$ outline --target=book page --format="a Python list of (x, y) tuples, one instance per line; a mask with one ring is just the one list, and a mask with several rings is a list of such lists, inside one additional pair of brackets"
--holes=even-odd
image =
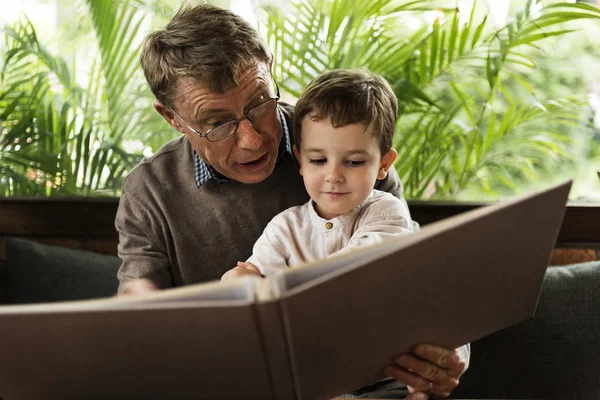
[(0, 315), (9, 314), (51, 312), (65, 312), (95, 310), (140, 309), (154, 309), (192, 307), (225, 307), (252, 303), (255, 299), (260, 280), (256, 278), (247, 277), (227, 282), (217, 281), (171, 289), (167, 289), (136, 296), (128, 296), (91, 300), (33, 304), (0, 306)]
[(409, 246), (414, 240), (411, 234), (391, 239), (382, 243), (372, 246), (360, 248), (353, 251), (321, 260), (288, 270), (281, 274), (278, 290), (275, 294), (277, 296), (287, 293), (303, 290), (307, 285), (313, 285), (337, 275), (359, 267), (367, 263), (372, 260), (383, 257), (394, 252), (403, 247)]
[(246, 277), (238, 279), (224, 282), (218, 281), (209, 282), (171, 289), (164, 290), (146, 295), (127, 297), (118, 302), (124, 306), (133, 305), (145, 305), (153, 307), (167, 306), (171, 304), (183, 305), (186, 303), (192, 303), (195, 305), (202, 303), (212, 306), (219, 305), (230, 305), (237, 302), (251, 302), (255, 300), (257, 288), (260, 286), (260, 279), (252, 277)]

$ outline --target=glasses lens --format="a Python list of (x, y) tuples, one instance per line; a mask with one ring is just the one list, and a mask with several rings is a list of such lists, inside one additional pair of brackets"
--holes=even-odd
[(237, 125), (237, 121), (232, 120), (212, 129), (208, 132), (206, 137), (210, 141), (218, 141), (223, 139), (233, 134), (236, 129)]
[(248, 111), (248, 118), (251, 122), (259, 120), (266, 117), (274, 111), (276, 107), (277, 103), (277, 99), (270, 99), (260, 104)]

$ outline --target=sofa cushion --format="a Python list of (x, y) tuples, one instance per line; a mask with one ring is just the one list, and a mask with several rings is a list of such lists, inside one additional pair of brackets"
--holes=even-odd
[(0, 260), (0, 299), (1, 303), (12, 304), (76, 300), (111, 296), (115, 294), (118, 286), (117, 271), (121, 263), (118, 257), (98, 254), (90, 252), (40, 244), (27, 240), (8, 236), (4, 241), (4, 261)]
[(537, 309), (533, 318), (476, 341), (472, 343), (470, 368), (462, 377), (460, 387), (453, 393), (454, 398), (509, 399), (600, 399), (600, 261), (581, 264), (549, 268), (545, 277)]

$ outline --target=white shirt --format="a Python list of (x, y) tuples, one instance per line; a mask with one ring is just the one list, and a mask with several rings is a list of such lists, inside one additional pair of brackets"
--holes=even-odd
[(303, 205), (290, 208), (277, 215), (271, 220), (254, 246), (252, 256), (247, 260), (255, 265), (263, 275), (270, 275), (282, 269), (294, 267), (313, 261), (358, 248), (373, 245), (392, 237), (414, 232), (418, 229), (418, 225), (412, 221), (406, 202), (386, 192), (373, 190), (369, 197), (361, 204), (347, 213), (329, 220), (321, 218), (314, 209), (314, 202), (311, 200)]

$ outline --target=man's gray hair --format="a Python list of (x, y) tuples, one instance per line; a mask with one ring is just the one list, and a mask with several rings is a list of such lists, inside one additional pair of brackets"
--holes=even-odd
[(183, 6), (164, 29), (148, 34), (140, 58), (141, 65), (148, 83), (157, 100), (167, 107), (172, 107), (175, 93), (182, 78), (191, 78), (199, 82), (207, 83), (213, 92), (222, 93), (226, 88), (237, 85), (239, 73), (261, 62), (270, 64), (272, 60), (271, 54), (257, 30), (246, 21), (232, 12), (207, 4), (193, 6)]

